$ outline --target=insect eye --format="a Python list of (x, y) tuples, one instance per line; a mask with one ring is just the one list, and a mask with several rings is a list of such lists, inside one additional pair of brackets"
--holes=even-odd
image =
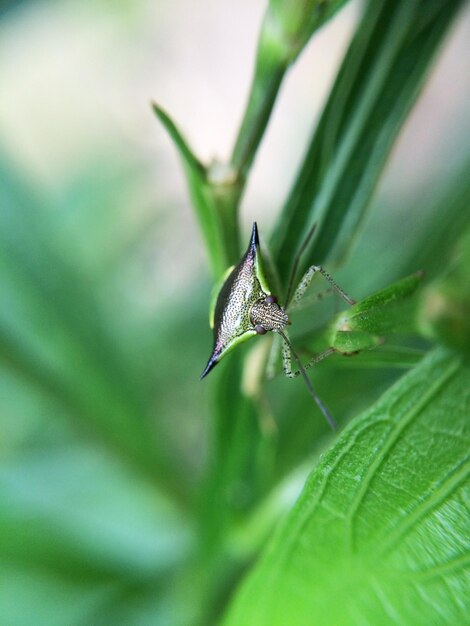
[(266, 334), (267, 331), (262, 325), (258, 324), (256, 325), (255, 326), (255, 331), (259, 334), (261, 335)]
[(265, 302), (266, 304), (270, 304), (277, 303), (277, 297), (273, 295), (268, 295), (267, 297), (266, 295)]

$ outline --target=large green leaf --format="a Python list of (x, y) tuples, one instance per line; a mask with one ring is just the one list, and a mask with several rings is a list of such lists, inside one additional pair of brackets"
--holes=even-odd
[(462, 4), (461, 0), (372, 0), (365, 8), (364, 15), (347, 53), (317, 129), (313, 137), (295, 183), (273, 234), (273, 245), (282, 281), (286, 284), (293, 264), (293, 260), (305, 237), (305, 233), (316, 223), (317, 228), (299, 267), (299, 274), (313, 263), (323, 262), (328, 257), (338, 258), (345, 253), (363, 218), (373, 191), (395, 140), (424, 82), (428, 68), (457, 10)]
[(287, 518), (238, 595), (225, 622), (226, 626), (301, 626), (400, 625), (407, 626), (452, 625), (468, 623), (468, 599), (470, 595), (470, 556), (468, 548), (469, 444), (470, 369), (458, 357), (443, 351), (436, 351), (386, 393), (372, 409), (351, 424), (313, 472), (297, 505)]

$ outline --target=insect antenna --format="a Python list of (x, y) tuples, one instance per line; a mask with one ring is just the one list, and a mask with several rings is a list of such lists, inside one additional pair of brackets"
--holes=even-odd
[(277, 330), (289, 348), (299, 368), (300, 373), (307, 387), (309, 393), (316, 403), (324, 415), (329, 424), (334, 431), (337, 427), (336, 422), (327, 408), (320, 398), (319, 398), (314, 389), (312, 383), (307, 374), (305, 369), (302, 364), (299, 357), (292, 347), (292, 345), (287, 337), (281, 330)]
[(286, 295), (285, 304), (286, 308), (289, 304), (292, 291), (299, 263), (301, 258), (312, 238), (316, 230), (317, 224), (315, 223), (307, 234), (296, 254), (294, 260), (291, 271), (289, 276), (287, 293)]

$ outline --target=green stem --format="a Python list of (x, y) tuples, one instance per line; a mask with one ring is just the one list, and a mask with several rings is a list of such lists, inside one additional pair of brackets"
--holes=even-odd
[(280, 59), (268, 58), (260, 53), (258, 56), (248, 102), (231, 158), (231, 164), (238, 173), (243, 186), (268, 123), (276, 100), (279, 89), (287, 69), (285, 62)]
[(243, 185), (246, 178), (270, 118), (281, 85), (287, 70), (296, 59), (317, 29), (343, 6), (346, 0), (271, 0), (265, 13), (260, 34), (255, 66), (255, 70), (247, 105), (231, 158), (231, 164), (238, 173)]

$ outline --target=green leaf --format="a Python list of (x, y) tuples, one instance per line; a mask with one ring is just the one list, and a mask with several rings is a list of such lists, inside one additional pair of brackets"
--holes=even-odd
[(373, 0), (366, 5), (362, 20), (346, 55), (317, 129), (310, 144), (301, 169), (273, 234), (273, 248), (283, 283), (287, 284), (296, 253), (300, 248), (306, 232), (316, 223), (317, 228), (299, 267), (299, 274), (314, 263), (324, 262), (327, 257), (338, 259), (345, 254), (363, 218), (370, 199), (394, 142), (423, 84), (430, 64), (462, 1), (458, 0), (436, 0), (429, 2), (418, 0)]
[(348, 626), (352, 624), (410, 626), (467, 624), (470, 587), (468, 538), (469, 438), (470, 368), (453, 354), (440, 350), (432, 354), (390, 389), (374, 407), (350, 425), (312, 473), (295, 508), (284, 521), (259, 562), (242, 587), (225, 621), (225, 626), (308, 626)]
[(182, 159), (190, 194), (206, 244), (208, 255), (215, 278), (219, 278), (228, 267), (238, 261), (240, 252), (239, 245), (239, 232), (237, 216), (238, 201), (240, 196), (240, 187), (238, 178), (232, 167), (215, 161), (206, 167), (196, 157), (176, 125), (166, 112), (156, 104), (152, 104), (153, 110), (167, 131), (174, 143)]
[(166, 112), (156, 103), (152, 103), (152, 107), (154, 112), (166, 130), (173, 141), (183, 161), (185, 167), (190, 170), (193, 176), (203, 181), (206, 175), (206, 171), (203, 165), (194, 154), (189, 145), (176, 125)]
[(337, 358), (335, 361), (335, 369), (340, 368), (345, 368), (354, 370), (363, 369), (369, 369), (392, 368), (405, 369), (414, 367), (420, 362), (425, 354), (423, 350), (396, 345), (387, 345), (381, 346), (376, 350), (367, 350), (359, 353), (352, 358)]
[(420, 302), (416, 295), (417, 290), (423, 278), (423, 273), (419, 272), (397, 282), (382, 290), (362, 300), (340, 314), (330, 326), (330, 336), (329, 345), (342, 352), (354, 352), (374, 347), (381, 336), (386, 336), (392, 333), (401, 333), (417, 331), (418, 327), (417, 313)]

